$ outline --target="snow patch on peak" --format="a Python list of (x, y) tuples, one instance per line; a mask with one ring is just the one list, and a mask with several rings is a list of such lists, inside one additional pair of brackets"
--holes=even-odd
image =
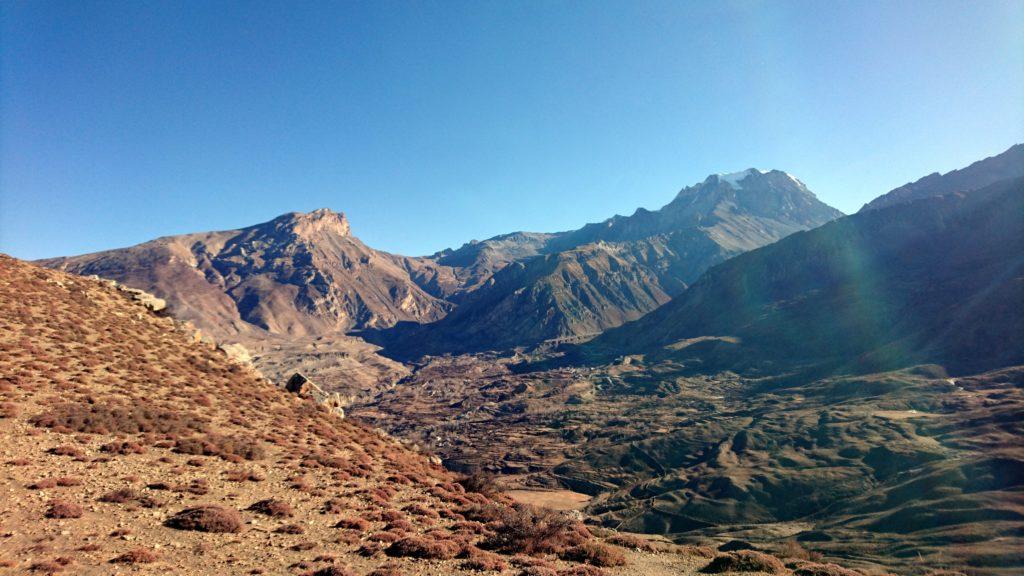
[(767, 171), (751, 168), (742, 171), (725, 174), (720, 173), (716, 174), (719, 180), (728, 184), (736, 189), (742, 188), (740, 182), (748, 176), (754, 173), (766, 174)]
[(806, 188), (806, 185), (801, 181), (797, 178), (787, 172), (783, 172), (787, 177), (799, 187), (804, 188)]

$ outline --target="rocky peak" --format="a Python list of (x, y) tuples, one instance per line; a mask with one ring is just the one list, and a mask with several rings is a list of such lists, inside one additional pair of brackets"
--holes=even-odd
[(307, 213), (296, 213), (290, 214), (291, 220), (291, 228), (295, 235), (301, 237), (308, 237), (316, 233), (323, 232), (330, 233), (341, 236), (350, 236), (350, 226), (344, 213), (335, 212), (327, 208), (321, 208)]
[[(263, 233), (270, 233), (275, 236), (282, 237), (294, 236), (301, 239), (308, 239), (319, 233), (325, 233), (329, 235), (346, 237), (351, 235), (349, 222), (343, 213), (335, 212), (327, 208), (321, 208), (307, 213), (297, 212), (288, 213), (280, 216), (266, 224), (254, 226), (250, 229), (263, 229)], [(272, 233), (267, 229), (268, 225)]]

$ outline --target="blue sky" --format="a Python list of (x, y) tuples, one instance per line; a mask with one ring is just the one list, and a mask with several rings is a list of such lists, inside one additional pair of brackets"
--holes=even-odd
[(416, 255), (514, 230), (556, 231), (667, 203), (679, 189), (711, 174), (753, 167), (784, 169), (800, 178), (825, 201), (848, 213), (897, 185), (935, 171), (949, 171), (1024, 141), (1024, 2), (626, 2), (87, 2), (33, 1), (0, 3), (0, 250), (25, 259), (70, 254), (134, 244), (160, 235), (245, 226), (286, 212), (328, 207), (348, 213), (354, 233), (375, 248)]

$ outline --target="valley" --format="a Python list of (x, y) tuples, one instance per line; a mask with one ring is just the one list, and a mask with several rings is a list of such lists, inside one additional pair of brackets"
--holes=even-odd
[(658, 545), (731, 554), (744, 549), (779, 556), (803, 576), (798, 560), (824, 558), (865, 574), (922, 574), (945, 567), (973, 576), (1009, 576), (1024, 567), (1024, 452), (1024, 350), (1019, 343), (1024, 330), (1024, 173), (1019, 146), (957, 172), (928, 176), (847, 217), (821, 203), (797, 178), (778, 170), (716, 174), (681, 191), (665, 207), (557, 233), (512, 233), (419, 258), (374, 251), (352, 235), (346, 216), (329, 210), (289, 214), (250, 228), (163, 238), (131, 248), (38, 262), (56, 270), (114, 280), (164, 299), (179, 328), (193, 344), (221, 350), (279, 387), (298, 372), (338, 400), (346, 417), (444, 465), (445, 473), (490, 479), (510, 501), (576, 514), (597, 534), (644, 534)]

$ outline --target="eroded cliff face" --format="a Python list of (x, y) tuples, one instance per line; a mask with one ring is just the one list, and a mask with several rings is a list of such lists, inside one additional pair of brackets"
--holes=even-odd
[(46, 266), (85, 275), (94, 274), (139, 287), (166, 299), (175, 315), (221, 337), (250, 336), (261, 332), (298, 337), (344, 333), (352, 329), (390, 326), (399, 321), (428, 322), (440, 319), (452, 306), (441, 298), (450, 272), (433, 264), (373, 250), (352, 235), (345, 215), (323, 209), (307, 213), (290, 213), (258, 225), (238, 230), (166, 237), (128, 248), (41, 262)]

